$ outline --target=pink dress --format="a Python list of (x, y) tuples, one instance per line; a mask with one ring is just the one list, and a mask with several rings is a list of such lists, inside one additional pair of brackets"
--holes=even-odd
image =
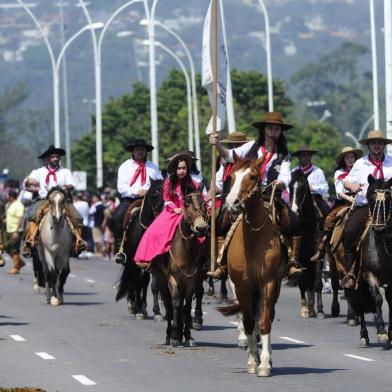
[[(171, 196), (169, 192), (170, 186), (170, 180), (167, 178), (164, 183), (163, 197), (164, 201), (164, 209), (147, 229), (142, 238), (138, 246), (134, 259), (136, 263), (141, 262), (151, 262), (154, 257), (168, 252), (176, 230), (182, 218), (182, 214), (176, 214), (174, 211), (175, 208), (183, 208), (184, 202), (181, 190), (180, 183), (177, 184), (174, 194)], [(193, 182), (197, 190), (198, 187), (197, 183)]]

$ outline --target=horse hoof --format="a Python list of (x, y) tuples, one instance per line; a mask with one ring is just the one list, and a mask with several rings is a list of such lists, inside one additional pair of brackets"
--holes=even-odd
[(164, 317), (160, 314), (155, 314), (154, 317), (154, 321), (159, 322), (160, 322), (164, 321)]
[(301, 312), (300, 314), (301, 318), (309, 318), (309, 312), (306, 310), (302, 311)]
[(316, 319), (322, 320), (326, 318), (326, 315), (322, 312), (318, 312), (316, 316), (318, 318)]
[(269, 368), (263, 368), (265, 367), (261, 368), (260, 367), (258, 368), (257, 369), (257, 376), (260, 377), (270, 377), (271, 375), (271, 369)]
[(50, 304), (51, 303), (51, 299), (50, 298), (46, 298), (46, 304)]
[(362, 348), (369, 347), (369, 340), (370, 339), (362, 338), (360, 340), (360, 347)]
[(383, 349), (386, 350), (391, 350), (392, 348), (392, 342), (390, 341), (388, 341), (384, 346), (383, 344)]
[(40, 288), (38, 284), (34, 284), (33, 287), (33, 294), (40, 294)]
[(193, 338), (188, 339), (190, 340), (185, 340), (184, 346), (187, 347), (196, 347), (196, 344)]
[(202, 329), (202, 322), (197, 321), (193, 321), (192, 325), (192, 329), (199, 331)]
[(315, 318), (316, 316), (316, 312), (314, 311), (309, 311), (308, 316), (310, 318)]
[(166, 337), (165, 341), (165, 345), (170, 345), (170, 337)]
[(331, 313), (331, 317), (335, 318), (339, 317), (340, 313), (340, 311), (332, 311)]
[(175, 339), (171, 338), (170, 341), (170, 345), (173, 347), (178, 347), (180, 343), (179, 339)]
[(214, 288), (211, 288), (211, 286), (208, 290), (207, 295), (209, 296), (213, 296), (215, 293)]
[(55, 297), (51, 297), (50, 302), (50, 303), (52, 306), (56, 306), (60, 305), (60, 301)]
[(381, 344), (387, 344), (389, 341), (388, 334), (384, 333), (380, 333), (382, 334), (377, 334), (377, 342)]
[(247, 373), (250, 374), (256, 374), (258, 369), (258, 365), (256, 364), (249, 364), (247, 367)]
[(347, 321), (347, 325), (350, 327), (354, 327), (358, 325), (358, 321), (355, 319), (348, 319)]
[(143, 313), (137, 313), (135, 316), (136, 320), (144, 320), (145, 317)]
[(248, 343), (247, 339), (243, 340), (238, 340), (238, 347), (241, 349), (247, 349), (248, 345)]

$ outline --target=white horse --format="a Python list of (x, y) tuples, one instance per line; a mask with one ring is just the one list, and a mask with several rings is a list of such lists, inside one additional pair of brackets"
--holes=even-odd
[(70, 253), (72, 245), (72, 233), (67, 219), (65, 215), (65, 193), (61, 188), (57, 187), (50, 190), (48, 194), (49, 208), (40, 225), (40, 232), (37, 249), (42, 264), (46, 282), (46, 301), (53, 306), (57, 306), (63, 304), (63, 290), (67, 277), (70, 272), (69, 261)]

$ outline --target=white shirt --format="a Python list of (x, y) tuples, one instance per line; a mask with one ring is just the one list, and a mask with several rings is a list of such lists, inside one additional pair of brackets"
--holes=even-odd
[(75, 182), (72, 174), (69, 170), (65, 168), (60, 165), (56, 172), (55, 171), (56, 177), (56, 182), (52, 174), (49, 178), (49, 182), (50, 183), (46, 184), (46, 179), (49, 172), (46, 166), (40, 168), (32, 171), (28, 177), (29, 178), (33, 178), (39, 182), (39, 198), (46, 198), (49, 190), (57, 186), (62, 186), (70, 185), (75, 186)]
[[(348, 176), (344, 180), (343, 182), (347, 182), (346, 181), (354, 183), (363, 184), (362, 190), (357, 194), (356, 201), (356, 205), (359, 206), (367, 205), (368, 203), (366, 196), (367, 191), (368, 187), (368, 176), (374, 172), (375, 166), (369, 161), (368, 154), (356, 161)], [(385, 155), (383, 166), (384, 179), (387, 180), (392, 177), (392, 156)]]
[(222, 191), (223, 189), (224, 180), (223, 182), (223, 177), (225, 166), (226, 165), (221, 164), (219, 169), (216, 173), (216, 186), (221, 194)]
[(344, 182), (343, 184), (344, 179), (337, 178), (345, 172), (344, 169), (338, 169), (337, 171), (336, 169), (334, 176), (335, 188), (337, 199), (342, 199), (339, 197), (339, 193), (348, 193), (349, 191), (344, 188)]
[(143, 186), (141, 183), (141, 176), (139, 176), (134, 184), (130, 186), (131, 181), (139, 165), (131, 158), (121, 164), (118, 171), (117, 190), (123, 198), (126, 197), (134, 198), (138, 197), (138, 191), (143, 190), (148, 190), (151, 184), (150, 179), (157, 180), (163, 180), (160, 170), (153, 162), (146, 161), (145, 165), (147, 174), (146, 182)]
[[(237, 156), (244, 159), (256, 142), (257, 141), (249, 141), (241, 146), (231, 150), (227, 150), (229, 151), (227, 159), (226, 158), (227, 162), (234, 162), (233, 155), (234, 151), (237, 155)], [(277, 180), (285, 182), (287, 188), (291, 180), (290, 162), (289, 158), (282, 161), (280, 168), (279, 173)], [(262, 185), (267, 185), (267, 179), (268, 171), (274, 161), (278, 158), (278, 154), (276, 152), (268, 163), (262, 181)], [(257, 152), (258, 158), (262, 158), (262, 151), (260, 147)]]
[[(329, 186), (326, 180), (323, 170), (318, 167), (314, 165), (313, 164), (313, 168), (311, 172), (307, 178), (308, 182), (311, 187), (311, 193), (314, 194), (318, 194), (322, 196), (326, 195), (328, 193), (329, 187)], [(296, 170), (300, 169), (299, 165), (292, 170), (293, 172)]]
[(203, 182), (204, 180), (204, 178), (201, 173), (197, 174), (195, 173), (191, 173), (191, 179), (197, 183), (199, 187), (200, 188), (200, 185), (203, 183), (203, 187), (204, 188), (199, 190), (203, 196), (207, 194), (207, 189), (205, 183), (204, 184)]
[(78, 201), (73, 202), (74, 206), (81, 216), (83, 220), (83, 226), (88, 226), (89, 224), (89, 203), (83, 200), (78, 200)]

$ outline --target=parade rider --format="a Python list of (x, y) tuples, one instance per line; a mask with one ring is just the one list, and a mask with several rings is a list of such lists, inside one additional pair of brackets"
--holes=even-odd
[(312, 163), (312, 157), (319, 152), (313, 149), (306, 145), (304, 145), (294, 152), (292, 154), (293, 157), (297, 157), (299, 160), (299, 165), (295, 167), (292, 171), (300, 170), (306, 175), (309, 184), (310, 190), (318, 207), (323, 215), (327, 215), (330, 209), (325, 199), (328, 195), (329, 186), (324, 174), (323, 170)]
[(343, 181), (347, 177), (356, 161), (357, 160), (362, 157), (363, 153), (361, 149), (354, 149), (351, 147), (344, 147), (336, 158), (336, 162), (337, 166), (334, 175), (336, 198), (332, 211), (327, 216), (324, 223), (322, 238), (318, 246), (317, 253), (310, 259), (315, 262), (320, 262), (324, 259), (326, 245), (330, 238), (341, 211), (348, 208), (353, 202), (354, 198), (344, 187)]
[(121, 197), (121, 201), (114, 213), (113, 218), (113, 232), (115, 239), (115, 251), (116, 255), (115, 260), (118, 263), (123, 263), (123, 258), (119, 250), (121, 245), (123, 234), (123, 220), (126, 213), (131, 204), (137, 200), (142, 199), (150, 187), (152, 180), (162, 180), (162, 175), (157, 165), (147, 159), (147, 153), (152, 151), (154, 147), (146, 143), (145, 139), (135, 139), (124, 148), (131, 153), (131, 157), (121, 164), (118, 171), (117, 190)]
[[(265, 156), (264, 161), (260, 169), (260, 178), (261, 182), (264, 187), (274, 184), (279, 191), (288, 187), (291, 179), (290, 162), (290, 156), (288, 152), (287, 145), (284, 132), (292, 128), (292, 125), (284, 124), (281, 112), (266, 112), (263, 120), (252, 124), (259, 130), (258, 140), (254, 141), (250, 141), (237, 148), (230, 150), (223, 146), (219, 139), (219, 133), (210, 134), (210, 143), (216, 146), (221, 158), (225, 159), (227, 163), (234, 163), (234, 151), (238, 157), (256, 159)], [(288, 237), (291, 247), (291, 257), (288, 264), (288, 275), (293, 276), (300, 273), (301, 271), (298, 259), (301, 239), (301, 231), (298, 219), (284, 204), (281, 198), (280, 192), (277, 192), (274, 201), (277, 207), (280, 222), (279, 227), (284, 234)], [(209, 275), (220, 279), (224, 273), (221, 265), (217, 265), (216, 270)]]
[(342, 286), (347, 289), (355, 289), (357, 281), (355, 270), (355, 265), (357, 254), (356, 250), (358, 242), (369, 217), (369, 213), (368, 202), (366, 197), (368, 186), (368, 177), (371, 173), (375, 179), (382, 179), (387, 180), (392, 177), (392, 156), (386, 155), (385, 150), (386, 145), (392, 143), (392, 140), (385, 138), (383, 131), (377, 130), (373, 130), (368, 133), (368, 137), (360, 141), (361, 145), (366, 145), (368, 149), (368, 154), (356, 161), (350, 172), (344, 179), (344, 187), (349, 191), (356, 194), (356, 207), (349, 216), (343, 235), (343, 241), (345, 257), (346, 274), (342, 281)]
[(83, 221), (80, 215), (73, 205), (69, 193), (73, 191), (75, 186), (75, 182), (71, 171), (61, 165), (61, 157), (65, 155), (65, 151), (51, 144), (46, 151), (41, 154), (38, 158), (44, 161), (43, 166), (37, 169), (32, 171), (24, 181), (24, 189), (33, 193), (38, 192), (38, 198), (28, 218), (25, 243), (23, 251), (24, 256), (31, 256), (31, 248), (36, 245), (38, 234), (39, 224), (47, 210), (45, 200), (50, 190), (55, 187), (61, 187), (68, 195), (66, 198), (66, 213), (73, 227), (71, 229), (75, 240), (74, 247), (75, 253), (78, 253), (87, 246), (86, 242), (82, 239), (81, 234)]

